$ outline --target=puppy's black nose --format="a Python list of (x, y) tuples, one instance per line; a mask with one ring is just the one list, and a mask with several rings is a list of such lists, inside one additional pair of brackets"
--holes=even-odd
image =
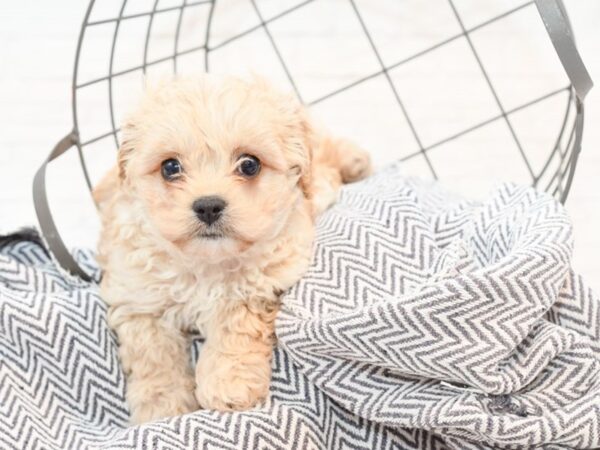
[(193, 204), (192, 208), (200, 220), (208, 225), (210, 225), (219, 220), (227, 204), (221, 197), (215, 196), (207, 196), (196, 199)]

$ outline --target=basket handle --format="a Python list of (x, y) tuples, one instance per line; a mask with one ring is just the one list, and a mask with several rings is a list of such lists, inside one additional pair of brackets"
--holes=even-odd
[(51, 253), (61, 266), (72, 274), (78, 276), (85, 281), (90, 282), (91, 278), (79, 265), (68, 250), (63, 242), (57, 229), (50, 210), (47, 196), (45, 179), (47, 164), (64, 153), (77, 143), (77, 135), (72, 132), (59, 141), (35, 174), (33, 185), (33, 195), (34, 205), (41, 231)]
[(558, 56), (571, 82), (578, 100), (582, 103), (589, 90), (593, 87), (593, 83), (577, 49), (574, 38), (571, 26), (562, 0), (535, 0), (536, 6)]
[(562, 0), (535, 0), (536, 6), (562, 65), (569, 79), (576, 98), (575, 138), (573, 144), (567, 177), (560, 199), (561, 203), (565, 203), (571, 187), (581, 148), (583, 134), (584, 112), (584, 100), (589, 90), (593, 87), (593, 83), (577, 49), (571, 25)]

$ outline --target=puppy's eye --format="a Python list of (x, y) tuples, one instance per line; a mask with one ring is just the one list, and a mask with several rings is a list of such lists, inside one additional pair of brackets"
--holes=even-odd
[(164, 179), (168, 181), (171, 181), (175, 179), (182, 173), (183, 169), (179, 161), (175, 159), (171, 158), (166, 160), (161, 163), (161, 173)]
[(242, 175), (249, 178), (256, 176), (260, 172), (261, 166), (260, 160), (254, 156), (245, 154), (240, 157), (237, 171)]

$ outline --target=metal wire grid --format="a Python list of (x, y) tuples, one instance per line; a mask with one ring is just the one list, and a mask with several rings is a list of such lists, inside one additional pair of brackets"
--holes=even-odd
[[(258, 19), (258, 24), (215, 45), (211, 45), (211, 29), (216, 0), (182, 1), (181, 5), (159, 8), (159, 0), (155, 0), (150, 10), (133, 14), (124, 14), (127, 0), (122, 1), (118, 16), (106, 19), (89, 20), (96, 0), (91, 0), (84, 19), (78, 44), (73, 79), (73, 112), (75, 141), (88, 188), (92, 187), (83, 151), (86, 146), (112, 136), (117, 147), (119, 129), (115, 121), (113, 81), (118, 77), (138, 71), (145, 74), (151, 66), (171, 61), (173, 73), (178, 73), (178, 59), (182, 56), (197, 52), (204, 52), (204, 71), (210, 71), (210, 54), (234, 42), (260, 30), (264, 31), (289, 82), (299, 99), (309, 107), (324, 102), (369, 80), (379, 77), (384, 78), (418, 145), (418, 150), (399, 159), (404, 162), (416, 158), (423, 158), (433, 178), (439, 178), (428, 154), (433, 149), (494, 122), (501, 121), (505, 123), (527, 169), (533, 185), (550, 192), (564, 202), (569, 190), (578, 156), (574, 145), (576, 130), (574, 109), (575, 99), (572, 87), (568, 86), (558, 89), (510, 109), (505, 108), (478, 52), (472, 42), (470, 34), (501, 20), (527, 7), (533, 7), (534, 1), (527, 1), (475, 26), (467, 28), (453, 0), (447, 0), (462, 31), (436, 44), (392, 64), (386, 65), (359, 8), (354, 0), (348, 0), (360, 24), (362, 30), (380, 66), (378, 70), (338, 88), (309, 102), (305, 101), (269, 27), (273, 23), (318, 0), (305, 0), (265, 20), (255, 0), (250, 0)], [(390, 76), (390, 71), (459, 39), (465, 39), (473, 55), (498, 108), (498, 114), (426, 146), (423, 144), (409, 112)], [(511, 121), (511, 116), (542, 101), (564, 93), (569, 94), (562, 126), (556, 132), (556, 139), (541, 170), (536, 174)], [(79, 91), (84, 88), (107, 81), (111, 130), (80, 142), (77, 106)], [(107, 74), (90, 80), (79, 81), (80, 56), (86, 32), (91, 27), (110, 25), (114, 26), (109, 64)], [(142, 64), (118, 71), (114, 70), (115, 49), (121, 24), (125, 21), (141, 17), (148, 17)], [(148, 58), (150, 38), (155, 16), (177, 11), (177, 21), (173, 36), (173, 51), (170, 55), (152, 60)], [(189, 8), (204, 7), (209, 8), (203, 41), (201, 45), (181, 50), (179, 45), (183, 15)], [(539, 185), (544, 176), (545, 185)]]

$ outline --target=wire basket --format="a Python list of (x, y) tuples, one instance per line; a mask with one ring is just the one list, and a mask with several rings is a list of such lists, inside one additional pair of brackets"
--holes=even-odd
[[(41, 228), (53, 253), (62, 265), (85, 278), (60, 239), (50, 213), (45, 190), (46, 163), (75, 146), (89, 190), (115, 160), (115, 153), (105, 150), (118, 148), (121, 118), (142, 91), (142, 80), (174, 73), (254, 71), (291, 90), (338, 134), (352, 138), (370, 150), (377, 145), (380, 164), (400, 159), (408, 171), (479, 191), (496, 175), (531, 184), (565, 201), (574, 176), (583, 130), (583, 100), (592, 83), (576, 49), (567, 15), (560, 0), (513, 1), (499, 0), (438, 0), (427, 2), (412, 0), (303, 0), (90, 0), (77, 44), (72, 86), (73, 129), (54, 149), (34, 180), (34, 198)], [(528, 125), (534, 120), (547, 122), (542, 137), (530, 138)], [(532, 36), (544, 45), (527, 45)], [(522, 60), (509, 65), (518, 53)], [(523, 79), (529, 80), (527, 89), (522, 89)]]

